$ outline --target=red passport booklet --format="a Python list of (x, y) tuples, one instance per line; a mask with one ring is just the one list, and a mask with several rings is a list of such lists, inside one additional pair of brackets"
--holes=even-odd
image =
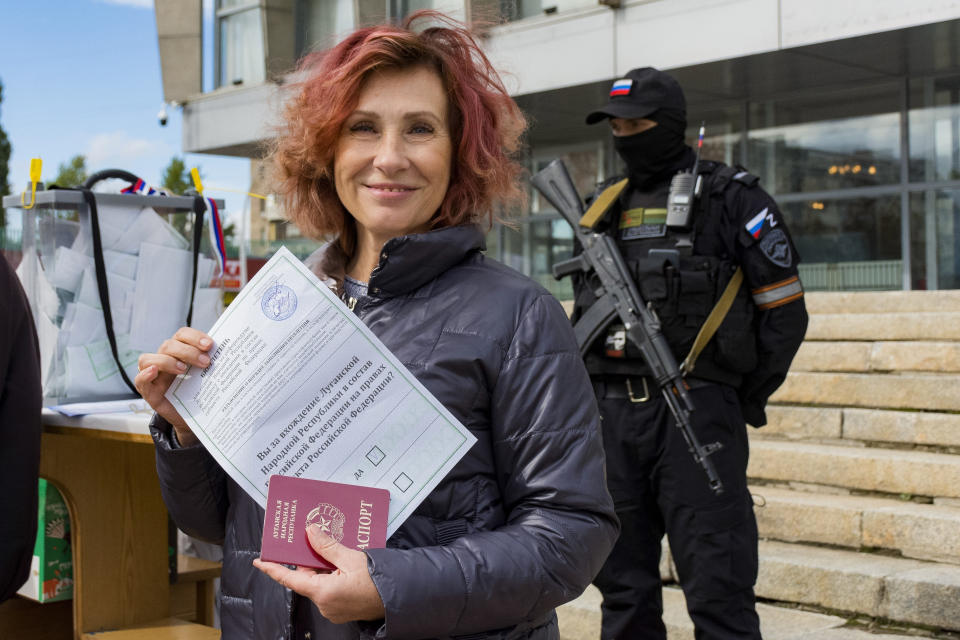
[(278, 563), (332, 570), (336, 568), (312, 550), (306, 534), (306, 527), (317, 523), (323, 531), (345, 546), (360, 550), (385, 547), (389, 502), (389, 490), (277, 475), (270, 477), (260, 559)]

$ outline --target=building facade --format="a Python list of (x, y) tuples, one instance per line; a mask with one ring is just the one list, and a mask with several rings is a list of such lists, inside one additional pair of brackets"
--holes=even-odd
[[(398, 17), (419, 8), (434, 7), (461, 19), (501, 23), (484, 29), (484, 46), (531, 122), (525, 161), (532, 173), (557, 156), (565, 159), (582, 193), (621, 169), (605, 124), (584, 125), (584, 115), (604, 101), (611, 82), (633, 67), (655, 66), (675, 74), (687, 93), (690, 140), (702, 120), (707, 124), (703, 157), (743, 165), (758, 176), (783, 209), (802, 259), (802, 278), (808, 290), (960, 289), (960, 1), (942, 0), (494, 0), (216, 0), (212, 43), (200, 37), (200, 0), (164, 0), (156, 8), (166, 98), (184, 108), (183, 151), (253, 157), (251, 179), (255, 188), (270, 189), (257, 160), (279, 107), (277, 86), (301, 54), (330, 43), (357, 24)], [(530, 207), (515, 229), (497, 226), (488, 235), (488, 254), (535, 278), (564, 299), (570, 286), (549, 276), (551, 264), (570, 255), (572, 234), (560, 217), (532, 193)], [(254, 208), (254, 251), (280, 241), (309, 246), (268, 207)], [(214, 58), (214, 87), (203, 88), (197, 51)]]

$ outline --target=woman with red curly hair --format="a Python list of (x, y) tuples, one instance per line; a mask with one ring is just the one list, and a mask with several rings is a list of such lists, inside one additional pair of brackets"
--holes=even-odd
[[(482, 255), (483, 236), (496, 211), (521, 203), (520, 168), (513, 159), (525, 121), (470, 32), (438, 13), (421, 11), (400, 24), (359, 29), (329, 51), (306, 58), (272, 153), (288, 214), (306, 234), (334, 238), (306, 262), (417, 377), (479, 440), (387, 542), (387, 548), (353, 551), (312, 527), (308, 534), (313, 548), (339, 568), (333, 574), (257, 560), (264, 513), (215, 463), (162, 395), (184, 364), (207, 367), (210, 337), (185, 327), (155, 353), (142, 356), (136, 385), (158, 413), (151, 426), (157, 446), (158, 473), (170, 514), (186, 533), (224, 543), (221, 612), (223, 638), (482, 638), (546, 640), (560, 638), (554, 608), (580, 594), (593, 578), (613, 544), (618, 526), (605, 484), (599, 420), (593, 394), (569, 322), (558, 302), (536, 283)], [(423, 30), (412, 28), (419, 20), (431, 23)]]

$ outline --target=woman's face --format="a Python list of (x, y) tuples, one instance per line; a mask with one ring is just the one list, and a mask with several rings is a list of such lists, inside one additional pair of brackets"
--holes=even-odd
[(441, 77), (430, 69), (419, 67), (410, 69), (381, 71), (369, 76), (361, 90), (356, 108), (343, 123), (334, 158), (335, 187), (340, 200), (357, 221), (359, 242), (371, 240), (382, 243), (393, 237), (427, 230), (429, 221), (442, 203), (450, 181), (452, 152), (447, 97)]

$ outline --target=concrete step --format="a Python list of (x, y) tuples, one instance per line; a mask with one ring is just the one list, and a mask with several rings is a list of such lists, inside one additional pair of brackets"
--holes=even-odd
[(771, 402), (781, 404), (825, 405), (896, 409), (915, 409), (935, 411), (960, 411), (960, 375), (927, 373), (881, 374), (835, 373), (791, 371), (784, 383), (770, 398)]
[(838, 440), (899, 443), (909, 445), (960, 447), (960, 414), (949, 413), (850, 408), (807, 407), (787, 405), (769, 405), (767, 409), (768, 424), (760, 430), (750, 430), (751, 438), (780, 438), (810, 440)]
[(831, 487), (936, 498), (960, 498), (960, 456), (940, 453), (850, 446), (754, 439), (751, 443), (751, 453), (747, 475), (753, 479), (769, 481), (806, 483)]
[(780, 541), (814, 543), (850, 548), (856, 550), (863, 548), (880, 549), (897, 552), (905, 557), (960, 565), (960, 508), (940, 505), (919, 504), (903, 500), (807, 492), (769, 486), (752, 486), (751, 491), (757, 504), (755, 512), (761, 537)]
[(938, 312), (960, 311), (960, 290), (942, 290), (940, 291), (895, 291), (873, 292), (809, 292), (805, 294), (806, 307), (810, 314), (839, 313), (851, 313), (920, 312)]
[(804, 341), (791, 364), (791, 371), (883, 372), (898, 371), (920, 371), (945, 373), (960, 372), (960, 342), (913, 341), (873, 342), (836, 341), (831, 342)]
[(932, 312), (815, 314), (811, 315), (805, 339), (815, 341), (838, 340), (936, 340), (953, 341), (960, 340), (960, 312)]
[[(765, 640), (905, 640), (911, 636), (870, 633), (860, 629), (843, 627), (847, 622), (846, 618), (761, 603), (756, 606), (761, 625), (761, 632)], [(601, 605), (602, 596), (596, 588), (591, 586), (577, 599), (559, 608), (558, 613), (561, 640), (596, 640), (600, 637)], [(666, 587), (663, 592), (664, 600), (664, 620), (669, 640), (694, 640), (693, 625), (687, 613), (683, 594), (678, 587)]]
[(759, 598), (817, 606), (832, 610), (866, 615), (875, 618), (954, 631), (960, 630), (960, 567), (871, 554), (762, 540), (759, 547), (760, 568), (756, 591)]

